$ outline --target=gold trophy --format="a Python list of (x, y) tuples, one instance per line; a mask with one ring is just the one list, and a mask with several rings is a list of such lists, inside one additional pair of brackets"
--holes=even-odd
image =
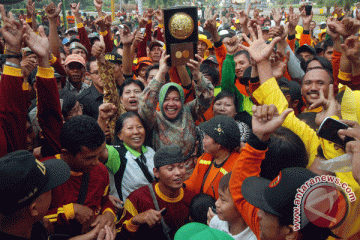
[(170, 55), (169, 64), (170, 66), (174, 66), (185, 65), (190, 59), (194, 59), (194, 57), (197, 52), (198, 31), (197, 8), (195, 7), (178, 7), (174, 8), (170, 8), (164, 9), (164, 22), (165, 30), (166, 52)]

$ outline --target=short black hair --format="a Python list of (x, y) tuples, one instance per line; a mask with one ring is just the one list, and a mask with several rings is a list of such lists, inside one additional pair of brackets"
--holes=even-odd
[(250, 55), (248, 51), (244, 50), (241, 50), (239, 51), (234, 54), (234, 58), (240, 55), (244, 54), (250, 63)]
[(224, 191), (229, 189), (229, 184), (232, 173), (233, 172), (230, 172), (226, 174), (220, 179), (218, 187), (218, 190), (220, 190)]
[(62, 97), (63, 101), (62, 108), (62, 114), (64, 119), (68, 119), (67, 118), (72, 109), (76, 104), (77, 100), (75, 95), (73, 93), (69, 92), (65, 92), (64, 96)]
[(149, 75), (151, 70), (155, 69), (159, 69), (159, 64), (157, 63), (152, 64), (154, 65), (149, 65), (146, 70), (145, 80), (146, 79), (147, 79)]
[(329, 38), (325, 40), (324, 43), (323, 47), (324, 51), (326, 51), (328, 47), (333, 47), (334, 43), (332, 39), (333, 38)]
[(117, 136), (121, 131), (123, 127), (124, 123), (125, 120), (129, 118), (136, 117), (138, 117), (140, 120), (143, 126), (145, 127), (145, 125), (142, 119), (138, 113), (137, 112), (129, 111), (130, 112), (126, 112), (120, 115), (121, 116), (117, 119), (115, 127), (115, 136)]
[(119, 95), (122, 96), (123, 92), (125, 87), (129, 85), (134, 83), (134, 84), (138, 85), (141, 89), (142, 92), (144, 89), (145, 88), (143, 83), (139, 80), (135, 80), (131, 78), (127, 78), (121, 85), (119, 91), (120, 89), (120, 91)]
[(308, 66), (311, 61), (315, 61), (315, 60), (319, 62), (322, 67), (329, 72), (333, 73), (332, 63), (327, 59), (323, 57), (318, 56), (314, 56), (314, 58), (305, 62), (304, 63), (301, 67), (302, 67), (303, 71), (306, 72), (308, 71)]
[(220, 76), (219, 71), (212, 67), (208, 64), (206, 63), (202, 63), (200, 66), (200, 72), (204, 75), (210, 76), (212, 78), (212, 82), (213, 86), (215, 86), (219, 83), (220, 79)]
[(195, 196), (192, 199), (189, 206), (189, 215), (194, 222), (198, 222), (200, 223), (207, 224), (207, 214), (209, 207), (215, 207), (215, 204), (216, 200), (211, 196), (207, 194), (203, 193), (200, 193)]
[(60, 136), (60, 140), (61, 148), (67, 150), (74, 156), (82, 151), (82, 147), (86, 147), (92, 150), (99, 148), (105, 141), (105, 135), (104, 133), (94, 118), (84, 115), (76, 116), (65, 122), (62, 128)]

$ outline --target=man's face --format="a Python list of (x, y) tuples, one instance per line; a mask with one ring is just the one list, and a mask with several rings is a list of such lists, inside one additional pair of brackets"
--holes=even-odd
[(205, 52), (206, 51), (208, 46), (207, 45), (204, 41), (200, 41), (199, 39), (197, 47), (199, 56), (203, 58), (204, 58)]
[(298, 54), (306, 61), (308, 61), (314, 58), (314, 57), (311, 53), (307, 52), (302, 52)]
[(328, 46), (325, 51), (324, 53), (324, 57), (330, 61), (331, 63), (332, 61), (333, 48), (332, 46)]
[(331, 79), (328, 73), (323, 69), (312, 69), (306, 73), (303, 79), (301, 87), (301, 93), (304, 98), (305, 98), (307, 106), (308, 105), (310, 105), (320, 98), (320, 90), (323, 90), (325, 98), (327, 98), (329, 89), (329, 86), (331, 82)]
[(71, 44), (66, 44), (64, 45), (63, 46), (64, 50), (66, 54), (67, 55), (71, 54), (69, 53), (70, 45)]
[(93, 84), (97, 87), (101, 89), (103, 89), (103, 82), (100, 76), (97, 62), (96, 61), (92, 61), (90, 64), (90, 71), (88, 74), (88, 78), (92, 80)]
[(312, 21), (310, 23), (310, 30), (314, 30), (316, 26), (316, 22)]
[(168, 165), (163, 166), (158, 169), (154, 168), (154, 173), (155, 177), (159, 179), (159, 184), (161, 189), (167, 189), (171, 191), (177, 190), (181, 188), (182, 187), (185, 176), (186, 171), (185, 164), (184, 162), (180, 163), (176, 163)]
[(86, 59), (86, 53), (83, 49), (77, 48), (73, 49), (72, 50), (72, 54), (77, 54), (81, 56), (85, 59)]
[(275, 216), (271, 214), (267, 213), (262, 210), (259, 209), (257, 215), (259, 219), (260, 231), (260, 239), (263, 240), (285, 240), (286, 234), (288, 226), (280, 226), (279, 221), (279, 219)]
[(101, 145), (101, 146), (95, 149), (90, 149), (86, 147), (82, 147), (80, 152), (73, 156), (71, 154), (67, 154), (64, 158), (64, 159), (67, 163), (72, 171), (77, 172), (82, 172), (84, 173), (89, 172), (100, 163), (100, 159), (102, 159), (102, 156), (107, 153), (105, 142)]
[(72, 83), (78, 83), (82, 81), (84, 77), (85, 73), (85, 67), (81, 64), (77, 62), (72, 62), (67, 65), (66, 66), (66, 70), (67, 74), (69, 77), (69, 81)]
[(271, 26), (271, 22), (269, 21), (265, 21), (264, 24), (264, 26), (270, 28)]
[(237, 78), (242, 78), (243, 76), (243, 74), (246, 68), (250, 66), (250, 63), (245, 54), (241, 54), (234, 57), (235, 65), (236, 63), (235, 69), (235, 73)]
[(138, 72), (138, 76), (143, 79), (144, 79), (146, 74), (146, 70), (148, 66), (149, 65), (144, 65), (143, 63), (140, 67), (140, 68)]
[(146, 80), (146, 84), (147, 86), (150, 82), (156, 75), (158, 73), (159, 69), (153, 69), (149, 71), (148, 78)]
[(161, 57), (162, 51), (162, 47), (160, 46), (153, 46), (151, 50), (150, 51), (150, 58), (151, 58), (153, 62), (159, 62)]

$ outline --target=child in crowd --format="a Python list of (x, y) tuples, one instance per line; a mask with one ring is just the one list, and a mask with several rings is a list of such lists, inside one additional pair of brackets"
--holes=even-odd
[(215, 203), (216, 209), (216, 215), (210, 207), (208, 213), (208, 225), (212, 228), (218, 229), (223, 231), (227, 233), (235, 239), (240, 240), (246, 239), (247, 240), (255, 240), (257, 239), (255, 235), (247, 225), (238, 211), (235, 205), (231, 194), (229, 188), (229, 183), (231, 176), (231, 172), (222, 177), (219, 183), (218, 191), (219, 193), (219, 197)]

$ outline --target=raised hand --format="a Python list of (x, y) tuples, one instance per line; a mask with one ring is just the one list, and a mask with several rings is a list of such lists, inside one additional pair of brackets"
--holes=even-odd
[(216, 20), (216, 13), (212, 18), (205, 21), (204, 25), (204, 29), (208, 31), (212, 34), (214, 33), (219, 34), (217, 33)]
[(116, 114), (117, 110), (116, 106), (114, 104), (110, 103), (104, 103), (99, 106), (99, 118), (100, 118), (105, 121), (108, 120)]
[(101, 11), (103, 3), (103, 1), (101, 0), (94, 0), (94, 5), (97, 10), (97, 11)]
[(301, 16), (304, 28), (304, 30), (309, 30), (310, 26), (310, 22), (312, 21), (313, 16), (313, 12), (312, 10), (310, 15), (306, 15), (305, 7), (304, 5), (304, 10), (301, 11)]
[(227, 54), (232, 55), (234, 55), (237, 51), (239, 47), (239, 42), (240, 44), (239, 40), (241, 40), (237, 37), (235, 36), (231, 38), (226, 38), (223, 40), (223, 44), (225, 45), (227, 52)]
[(346, 38), (357, 33), (359, 31), (360, 27), (360, 21), (356, 19), (347, 17), (339, 21), (335, 20), (331, 19), (333, 20), (327, 22), (327, 25), (330, 30), (336, 33), (338, 33), (342, 36)]
[(300, 18), (300, 14), (298, 13), (289, 13), (288, 17), (289, 27), (288, 25), (289, 31), (290, 32), (295, 31), (295, 29), (299, 22)]
[(200, 73), (200, 69), (201, 57), (197, 54), (194, 56), (199, 60), (190, 59), (188, 63), (186, 65), (189, 67), (194, 79), (195, 83), (199, 80), (200, 80), (201, 75)]
[[(95, 58), (99, 58), (100, 56), (104, 55), (105, 51), (105, 45), (104, 40), (102, 35), (100, 35), (100, 41), (98, 41), (93, 44), (91, 52), (92, 54)], [(100, 109), (98, 110), (100, 111)], [(98, 113), (100, 114), (100, 112)]]
[(331, 84), (330, 83), (328, 92), (328, 96), (325, 96), (325, 95), (322, 89), (319, 90), (319, 99), (316, 100), (309, 108), (310, 110), (316, 108), (321, 107), (324, 109), (316, 115), (315, 122), (318, 126), (321, 124), (326, 117), (330, 117), (335, 115), (337, 116), (341, 116), (340, 109), (340, 105), (338, 105), (335, 99), (334, 94), (333, 85)]
[(33, 0), (28, 0), (27, 3), (26, 8), (27, 14), (27, 18), (30, 19), (33, 17), (31, 16), (35, 16), (35, 2), (31, 1)]
[(335, 25), (337, 21), (335, 18), (331, 17), (329, 19), (328, 17), (326, 21), (327, 27), (327, 34), (334, 40), (340, 38), (340, 34), (337, 30), (335, 26)]
[(107, 28), (106, 23), (104, 18), (100, 17), (95, 20), (95, 24), (99, 27), (100, 32), (104, 32), (106, 29)]
[(258, 36), (256, 36), (252, 28), (249, 29), (252, 39), (251, 41), (247, 36), (243, 34), (243, 37), (245, 40), (249, 45), (249, 47), (246, 46), (242, 44), (240, 44), (241, 48), (242, 48), (249, 52), (250, 55), (253, 60), (257, 63), (268, 60), (270, 55), (274, 48), (275, 44), (281, 40), (279, 36), (273, 39), (270, 43), (271, 44), (266, 44), (265, 40), (263, 38), (262, 31), (260, 26), (255, 24), (257, 28), (257, 32)]
[(248, 15), (245, 11), (244, 12), (243, 10), (239, 12), (239, 22), (241, 26), (247, 26), (248, 20), (249, 20)]
[(38, 63), (37, 61), (32, 58), (25, 58), (27, 59), (23, 59), (20, 63), (22, 75), (24, 78), (28, 77), (33, 70), (37, 67)]
[(163, 10), (159, 9), (157, 10), (156, 10), (154, 14), (155, 18), (158, 22), (159, 24), (163, 24), (164, 23), (164, 19)]
[(139, 31), (137, 31), (135, 35), (135, 37), (132, 43), (132, 46), (136, 48), (137, 48), (138, 44), (142, 41), (144, 37), (142, 33)]
[(136, 30), (132, 33), (129, 27), (125, 24), (124, 24), (122, 29), (120, 29), (120, 38), (123, 45), (131, 45), (134, 40), (135, 36), (137, 32), (137, 30)]
[(253, 113), (252, 120), (252, 128), (253, 132), (260, 140), (265, 142), (269, 140), (270, 135), (276, 131), (276, 129), (280, 127), (285, 120), (289, 113), (293, 111), (293, 109), (286, 109), (280, 116), (277, 109), (275, 105), (271, 104), (272, 105), (263, 105), (259, 106), (253, 105), (252, 109)]
[(343, 54), (347, 54), (345, 55), (352, 61), (356, 63), (360, 64), (360, 42), (358, 36), (353, 35), (349, 37), (348, 37), (341, 46), (343, 51)]
[(7, 17), (5, 10), (3, 5), (0, 4), (0, 10), (2, 19), (4, 22), (4, 24), (0, 31), (6, 43), (6, 49), (11, 51), (13, 52), (20, 53), (21, 46), (23, 33), (23, 27), (21, 23), (15, 20), (11, 12), (9, 12), (9, 17)]
[(273, 8), (271, 11), (271, 15), (272, 15), (274, 22), (275, 20), (276, 26), (279, 26), (282, 18), (282, 16), (279, 9), (277, 9)]
[(257, 9), (256, 5), (253, 12), (253, 15), (254, 19), (258, 20), (260, 16), (260, 12), (259, 9)]
[(163, 51), (161, 55), (161, 57), (159, 63), (159, 71), (155, 78), (155, 79), (159, 79), (165, 76), (166, 72), (167, 74), (170, 68), (167, 63), (167, 59), (171, 56), (170, 55), (166, 55), (166, 51)]
[(61, 11), (61, 8), (62, 2), (59, 3), (57, 7), (52, 1), (50, 4), (45, 7), (45, 12), (49, 20), (50, 20), (54, 19), (53, 20), (57, 19), (57, 18), (59, 15)]
[(285, 73), (287, 69), (287, 65), (290, 57), (290, 53), (288, 50), (285, 55), (282, 52), (278, 51), (277, 51), (272, 59), (271, 63), (271, 67), (273, 75), (276, 79), (280, 79)]
[(72, 12), (75, 16), (80, 14), (80, 1), (79, 3), (75, 4), (77, 3), (71, 3), (70, 6)]
[(37, 56), (41, 58), (45, 58), (49, 56), (50, 50), (50, 45), (49, 41), (47, 37), (42, 37), (34, 32), (30, 27), (29, 25), (25, 23), (24, 26), (25, 34), (24, 32), (23, 38), (27, 45)]

